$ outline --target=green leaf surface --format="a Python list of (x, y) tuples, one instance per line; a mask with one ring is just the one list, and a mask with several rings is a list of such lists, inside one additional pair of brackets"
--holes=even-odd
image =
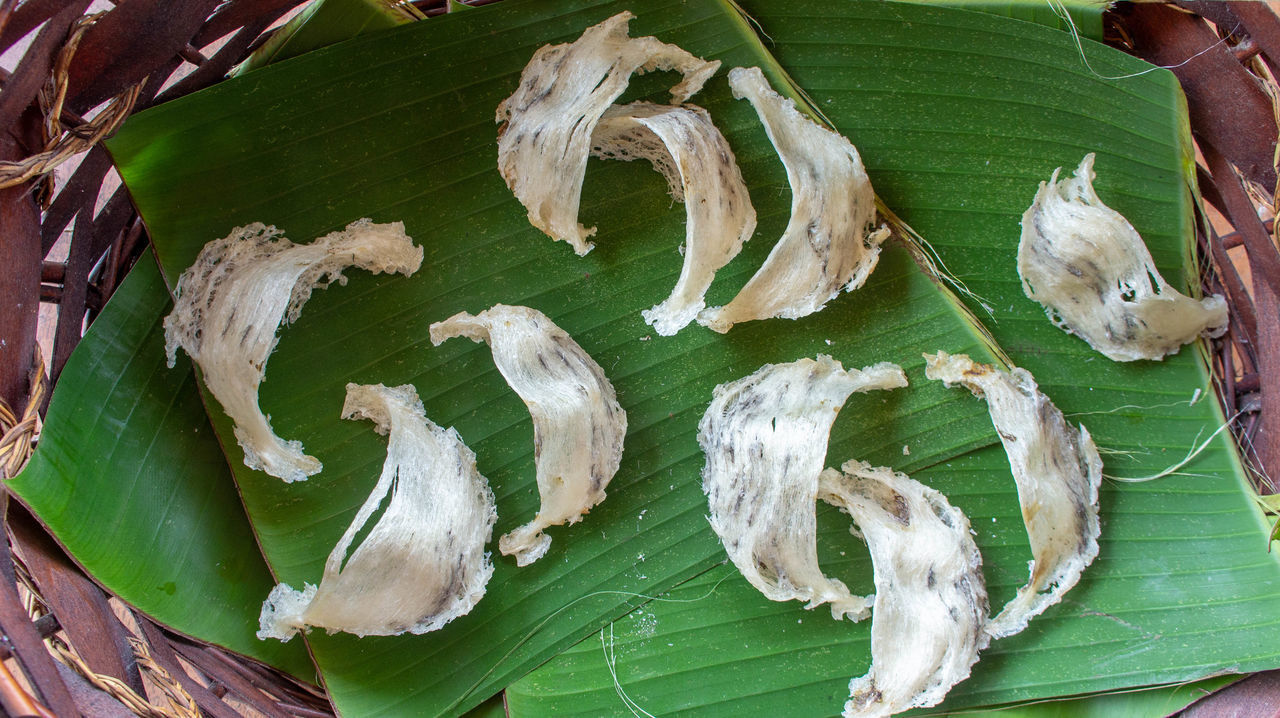
[[(709, 612), (718, 604), (743, 605), (755, 591), (728, 565), (706, 573), (605, 627), (507, 690), (511, 717), (532, 715), (661, 716), (684, 715), (835, 715), (847, 697), (847, 678), (839, 684), (821, 679), (827, 672), (839, 673), (849, 653), (832, 635), (834, 625), (828, 615), (796, 611), (783, 626), (764, 610), (717, 611), (721, 621), (716, 627), (715, 652), (703, 648)], [(982, 710), (922, 710), (921, 715), (958, 715), (981, 718), (1122, 718), (1150, 718), (1168, 715), (1240, 677), (1220, 676), (1193, 683)], [(698, 678), (697, 688), (685, 697), (715, 696), (714, 709), (691, 700), (682, 706), (669, 691), (656, 687), (662, 676), (680, 676), (683, 672)], [(838, 566), (831, 539), (850, 543), (845, 529), (830, 521), (822, 522), (833, 530), (823, 535), (824, 566)], [(771, 653), (781, 640), (806, 645), (807, 649), (778, 661)], [(601, 665), (608, 680), (608, 690), (594, 690)]]
[(1073, 31), (1082, 37), (1099, 42), (1103, 40), (1103, 13), (1111, 3), (1107, 0), (905, 0), (925, 4), (929, 4), (987, 13), (1030, 22), (1069, 32)]
[(506, 718), (507, 714), (504, 700), (502, 694), (497, 694), (469, 711), (465, 714), (465, 718)]
[(348, 39), (357, 35), (398, 26), (413, 20), (420, 15), (413, 6), (393, 0), (314, 0), (309, 6), (275, 31), (267, 41), (232, 71), (231, 76), (238, 76), (272, 63), (284, 60)]
[[(498, 494), (499, 533), (525, 521), (536, 508), (528, 413), (497, 374), (485, 347), (456, 341), (433, 349), (426, 340), (428, 323), (502, 301), (540, 308), (578, 339), (612, 377), (631, 421), (626, 456), (606, 502), (576, 526), (553, 530), (549, 556), (523, 570), (501, 557), (487, 597), (472, 614), (426, 636), (368, 639), (311, 634), (311, 647), (336, 706), (348, 715), (423, 715), (464, 710), (652, 596), (701, 573), (670, 595), (702, 594), (725, 574), (722, 550), (706, 524), (694, 430), (715, 384), (745, 375), (764, 363), (829, 352), (851, 367), (892, 359), (907, 366), (912, 389), (850, 400), (833, 433), (829, 463), (853, 456), (895, 466), (933, 483), (975, 518), (997, 605), (1025, 579), (1028, 554), (1008, 471), (980, 401), (923, 379), (919, 351), (940, 348), (983, 355), (978, 337), (943, 293), (894, 247), (865, 287), (806, 320), (745, 324), (724, 337), (694, 327), (673, 338), (653, 337), (638, 316), (675, 284), (684, 215), (648, 167), (592, 161), (581, 218), (600, 227), (595, 252), (580, 260), (530, 227), (495, 169), (493, 111), (537, 46), (570, 40), (625, 4), (507, 3), (343, 43), (141, 114), (110, 144), (172, 281), (205, 242), (253, 220), (275, 223), (301, 242), (361, 216), (402, 221), (428, 251), (423, 271), (409, 279), (353, 274), (347, 286), (316, 293), (270, 360), (261, 400), (281, 435), (300, 438), (327, 468), (305, 484), (288, 486), (245, 469), (233, 441), (224, 443), (267, 559), (282, 581), (316, 581), (327, 553), (373, 485), (386, 445), (364, 425), (337, 420), (346, 381), (415, 384), (435, 422), (458, 427)], [(1058, 119), (1081, 137), (1099, 136), (1099, 172), (1109, 163), (1127, 173), (1165, 251), (1156, 260), (1177, 269), (1185, 230), (1177, 94), (1167, 73), (1146, 75), (1118, 90), (1071, 66), (1071, 36), (1000, 18), (914, 6), (798, 3), (749, 9), (764, 27), (787, 70), (863, 153), (879, 192), (973, 285), (1012, 258), (1007, 232), (1048, 170), (1084, 153), (1057, 136)], [(982, 705), (1185, 679), (1230, 665), (1247, 671), (1277, 663), (1259, 616), (1274, 615), (1276, 569), (1224, 439), (1188, 470), (1213, 475), (1106, 488), (1104, 554), (1065, 604), (993, 649), (948, 705)], [(624, 684), (651, 709), (669, 705), (678, 689), (694, 712), (752, 710), (761, 705), (829, 714), (843, 702), (848, 678), (866, 669), (868, 625), (846, 626), (793, 606), (769, 604), (732, 577), (697, 604), (650, 603), (624, 621), (661, 618), (632, 648), (655, 651), (647, 685)], [(1186, 399), (1205, 379), (1191, 352), (1161, 366), (1132, 367), (1094, 387), (1100, 363), (1054, 331), (1041, 331), (1025, 308), (998, 318), (995, 333), (1068, 412)], [(761, 219), (756, 237), (716, 283), (708, 300), (722, 303), (750, 276), (786, 222), (789, 200), (784, 174), (747, 104), (732, 101), (721, 74), (699, 95), (736, 151)], [(763, 64), (781, 90), (784, 77), (744, 22), (716, 2), (667, 2), (634, 9), (633, 35), (651, 34), (727, 64)], [(1216, 420), (1206, 404), (1084, 417), (1103, 443), (1156, 450), (1121, 467), (1142, 473), (1193, 445), (1196, 430)], [(604, 662), (580, 664), (568, 699), (560, 659), (509, 691), (513, 713), (626, 713)], [(869, 585), (869, 565), (837, 514), (821, 515), (824, 566), (853, 585)], [(648, 645), (674, 622), (658, 612), (698, 605), (680, 645)], [(1141, 65), (1114, 52), (1090, 49), (1093, 66), (1121, 75)], [(637, 81), (636, 96), (659, 93), (664, 76)], [(1036, 365), (1026, 335), (1054, 348)], [(228, 438), (230, 428), (211, 398), (213, 427)], [(1160, 229), (1169, 206), (1184, 214)]]
[[(400, 221), (427, 247), (425, 269), (411, 279), (353, 274), (348, 285), (315, 295), (297, 322), (284, 331), (262, 389), (263, 404), (282, 436), (299, 436), (327, 468), (305, 484), (286, 485), (240, 466), (239, 450), (227, 442), (240, 489), (270, 564), (284, 582), (316, 581), (326, 555), (373, 484), (386, 445), (363, 425), (338, 420), (345, 382), (414, 383), (434, 421), (456, 427), (475, 451), (498, 496), (499, 533), (523, 522), (536, 510), (529, 414), (495, 371), (487, 348), (456, 341), (435, 349), (427, 342), (427, 325), (461, 310), (477, 311), (497, 302), (530, 304), (552, 316), (598, 360), (614, 382), (631, 426), (623, 465), (605, 502), (580, 524), (555, 531), (551, 554), (523, 571), (501, 558), (485, 599), (473, 613), (430, 636), (373, 639), (312, 634), (311, 647), (336, 705), (349, 714), (444, 712), (475, 703), (644, 598), (711, 567), (722, 555), (704, 520), (695, 427), (715, 385), (748, 374), (762, 364), (828, 352), (854, 367), (893, 358), (921, 378), (918, 341), (981, 353), (981, 344), (951, 303), (900, 249), (889, 250), (865, 290), (838, 300), (811, 319), (747, 324), (724, 338), (696, 327), (670, 339), (653, 336), (638, 314), (667, 294), (678, 272), (684, 213), (665, 196), (661, 178), (642, 165), (593, 162), (582, 217), (601, 226), (595, 252), (581, 260), (532, 229), (494, 169), (492, 112), (538, 45), (572, 37), (623, 7), (606, 3), (566, 15), (548, 4), (513, 4), (431, 21), (300, 58), (140, 115), (111, 144), (172, 281), (205, 241), (251, 220), (271, 221), (302, 241), (361, 216)], [(913, 467), (934, 462), (993, 440), (979, 421), (983, 410), (923, 381), (918, 391), (855, 398), (833, 433), (833, 452), (889, 460), (910, 443)], [(761, 215), (760, 239), (725, 271), (712, 299), (723, 301), (746, 280), (786, 223), (789, 205), (784, 173), (748, 105), (732, 101), (722, 76), (700, 96), (733, 144)], [(674, 3), (645, 10), (633, 34), (656, 33), (701, 54), (739, 64), (765, 61), (743, 23), (716, 5)], [(218, 187), (217, 202), (199, 201), (197, 187)], [(214, 426), (227, 437), (226, 419), (214, 411)], [(497, 34), (502, 40), (476, 44), (467, 38)], [(370, 83), (371, 67), (387, 81)]]
[(1149, 688), (1144, 688), (1072, 699), (1055, 700), (1001, 707), (988, 710), (964, 711), (965, 718), (1150, 718), (1175, 714), (1201, 698), (1241, 680), (1242, 676), (1234, 674), (1216, 676), (1195, 682)]
[[(1108, 474), (1150, 476), (1179, 461), (1224, 421), (1211, 400), (1188, 403), (1209, 393), (1207, 373), (1193, 348), (1162, 363), (1113, 364), (1049, 324), (1040, 307), (1023, 296), (1014, 267), (1020, 216), (1055, 165), (1074, 166), (1087, 151), (1099, 152), (1099, 193), (1139, 227), (1167, 278), (1180, 279), (1190, 230), (1184, 107), (1172, 76), (1108, 49), (1087, 44), (1088, 66), (1072, 38), (1044, 29), (946, 9), (802, 1), (788, 4), (744, 3), (787, 72), (831, 121), (858, 146), (879, 194), (905, 221), (930, 240), (950, 269), (990, 305), (992, 334), (1016, 363), (1032, 371), (1049, 397), (1089, 428), (1105, 451)], [(1187, 680), (1223, 670), (1246, 671), (1275, 667), (1276, 564), (1233, 449), (1220, 437), (1179, 475), (1146, 484), (1104, 484), (1102, 553), (1062, 605), (1035, 620), (1025, 633), (995, 643), (943, 706), (952, 709)], [(614, 627), (615, 666), (606, 661), (597, 635), (508, 689), (513, 716), (630, 714), (614, 682), (615, 672), (629, 698), (654, 714), (749, 714), (813, 705), (812, 715), (835, 710), (847, 694), (846, 682), (869, 667), (869, 625), (839, 626), (790, 606), (769, 609), (759, 596), (760, 610), (743, 619), (740, 599), (684, 604), (653, 602)], [(999, 504), (997, 496), (1011, 481), (1003, 451), (992, 446), (914, 475), (941, 490), (969, 515), (978, 533), (994, 607), (1002, 604), (1023, 581), (1028, 553), (1015, 503)], [(838, 524), (824, 542), (825, 566), (840, 567), (842, 550), (860, 550)], [(869, 564), (850, 568), (851, 584), (870, 591)], [(690, 648), (719, 642), (725, 647), (715, 655)], [(719, 590), (748, 590), (735, 577)], [(1114, 82), (1098, 77), (1146, 73)], [(744, 689), (745, 673), (761, 676)]]
[(177, 369), (166, 369), (160, 316), (170, 300), (155, 263), (144, 258), (123, 282), (68, 361), (51, 402), (36, 452), (27, 468), (6, 486), (39, 517), (74, 558), (112, 593), (179, 632), (213, 642), (278, 667), (306, 680), (315, 680), (315, 671), (302, 647), (260, 643), (253, 635), (263, 593), (274, 584), (263, 562), (200, 400), (190, 362), (181, 357)]

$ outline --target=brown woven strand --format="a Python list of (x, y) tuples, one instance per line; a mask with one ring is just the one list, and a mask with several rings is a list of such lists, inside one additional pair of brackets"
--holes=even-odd
[(171, 673), (157, 663), (152, 656), (148, 644), (134, 637), (130, 642), (133, 647), (140, 666), (146, 671), (159, 686), (170, 703), (171, 710), (163, 711), (147, 704), (155, 718), (200, 718), (201, 713), (194, 699)]
[(188, 712), (180, 714), (174, 711), (155, 707), (117, 678), (94, 673), (72, 648), (61, 639), (49, 639), (49, 648), (60, 660), (98, 688), (114, 698), (135, 714), (147, 718), (176, 718), (180, 715), (185, 718), (195, 714)]
[[(154, 662), (147, 645), (132, 635), (128, 639), (138, 665), (165, 700), (165, 706), (154, 705), (118, 678), (93, 671), (76, 650), (61, 636), (54, 634), (44, 640), (51, 654), (88, 681), (114, 698), (141, 718), (200, 718), (200, 713), (194, 700), (168, 672)], [(26, 591), (26, 609), (34, 622), (45, 616), (52, 615), (29, 572), (21, 562), (15, 561), (15, 570), (19, 583)]]
[(38, 702), (24, 689), (17, 679), (4, 663), (0, 661), (0, 704), (4, 709), (7, 715), (16, 716), (39, 716), (43, 718), (55, 718), (50, 710)]
[(112, 99), (94, 119), (70, 128), (63, 123), (64, 105), (68, 89), (71, 62), (85, 33), (103, 13), (83, 16), (74, 24), (71, 34), (58, 56), (48, 85), (41, 95), (41, 103), (45, 121), (46, 146), (43, 150), (17, 162), (0, 162), (0, 189), (16, 186), (33, 179), (44, 177), (66, 161), (85, 152), (116, 130), (131, 112), (145, 82), (138, 83)]
[(0, 398), (0, 480), (6, 480), (17, 475), (26, 464), (32, 452), (39, 425), (39, 410), (43, 406), (49, 391), (49, 385), (45, 374), (42, 354), (37, 346), (31, 372), (31, 385), (28, 403), (19, 418), (3, 398)]

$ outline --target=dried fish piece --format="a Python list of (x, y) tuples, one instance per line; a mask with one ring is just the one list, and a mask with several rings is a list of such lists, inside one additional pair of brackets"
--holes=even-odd
[(403, 223), (376, 224), (365, 218), (301, 246), (283, 238), (281, 230), (258, 223), (234, 229), (227, 237), (208, 243), (176, 283), (174, 308), (164, 321), (168, 366), (173, 367), (179, 345), (200, 368), (204, 383), (234, 423), (234, 434), (243, 451), (245, 464), (288, 482), (303, 480), (321, 470), (320, 461), (303, 453), (301, 441), (286, 441), (275, 434), (258, 404), (258, 390), (264, 376), (266, 363), (277, 342), (276, 332), (280, 324), (294, 322), (315, 286), (346, 282), (341, 270), (353, 266), (376, 272), (412, 274), (421, 266), (423, 251), (405, 234)]
[[(379, 433), (389, 435), (387, 457), (377, 484), (329, 556), (319, 586), (306, 583), (301, 591), (284, 584), (276, 585), (263, 605), (258, 638), (286, 640), (312, 626), (364, 636), (430, 632), (469, 612), (482, 597), (494, 569), (484, 546), (491, 537), (496, 515), (494, 499), (486, 479), (477, 472), (474, 455), (454, 429), (443, 429), (426, 418), (420, 399), (412, 385), (394, 386), (348, 384), (343, 419), (371, 419)], [(353, 541), (380, 508), (383, 512), (358, 546), (349, 552)]]
[(719, 61), (706, 62), (677, 47), (650, 37), (628, 38), (629, 12), (621, 12), (588, 29), (574, 43), (539, 47), (522, 73), (518, 89), (497, 107), (496, 121), (505, 124), (499, 131), (498, 167), (508, 186), (527, 210), (531, 223), (554, 239), (570, 242), (577, 254), (584, 255), (594, 246), (585, 239), (596, 232), (577, 223), (580, 197), (593, 132), (602, 114), (626, 90), (631, 74), (659, 70), (673, 70), (682, 74), (684, 79), (670, 90), (673, 103), (680, 104), (696, 93), (720, 66)]
[(850, 681), (851, 698), (844, 707), (844, 718), (882, 716), (939, 703), (952, 686), (965, 679), (990, 639), (984, 631), (989, 609), (979, 550), (972, 539), (968, 518), (938, 492), (901, 473), (856, 460), (844, 463), (840, 472), (829, 468), (820, 475), (818, 498), (847, 512), (854, 519), (853, 533), (865, 539), (872, 558), (876, 591), (872, 616), (871, 639), (872, 666), (867, 674)]
[(1226, 331), (1228, 320), (1226, 303), (1219, 294), (1198, 301), (1179, 293), (1161, 277), (1141, 236), (1122, 215), (1103, 204), (1092, 187), (1094, 153), (1085, 156), (1071, 179), (1058, 181), (1059, 167), (1047, 184), (1042, 182), (1031, 207), (1024, 213), (1017, 263), (1025, 295), (1041, 304), (1054, 325), (1085, 340), (1095, 349), (1114, 361), (1159, 360), (1200, 336), (1219, 337)]
[(1009, 458), (1033, 555), (1029, 581), (992, 621), (987, 631), (996, 639), (1022, 631), (1032, 618), (1060, 600), (1098, 554), (1099, 518), (1098, 492), (1101, 480), (1101, 458), (1086, 428), (1074, 428), (1039, 389), (1030, 373), (1016, 367), (1009, 374), (990, 365), (974, 363), (968, 356), (942, 353), (926, 356), (926, 376), (950, 386), (961, 384), (988, 403), (992, 421)]
[(698, 440), (706, 456), (702, 487), (708, 498), (711, 524), (735, 565), (748, 581), (772, 601), (803, 600), (809, 609), (828, 602), (836, 620), (848, 615), (859, 621), (868, 614), (869, 599), (852, 595), (841, 581), (823, 575), (817, 561), (815, 504), (831, 426), (850, 393), (907, 386), (901, 367), (887, 362), (858, 370), (845, 371), (839, 362), (824, 354), (816, 358), (764, 366), (749, 376), (716, 387), (712, 401), (700, 423)]
[(627, 422), (614, 390), (598, 364), (566, 333), (542, 313), (528, 307), (499, 304), (474, 316), (464, 312), (430, 326), (430, 339), (435, 346), (457, 335), (488, 344), (499, 372), (528, 407), (533, 421), (536, 477), (542, 506), (533, 520), (501, 537), (498, 545), (503, 555), (515, 555), (518, 566), (525, 566), (546, 554), (552, 539), (542, 531), (549, 526), (576, 523), (590, 509), (604, 500), (606, 487), (619, 468)]
[(672, 197), (686, 204), (686, 234), (683, 267), (675, 288), (666, 300), (641, 314), (660, 335), (671, 336), (692, 321), (705, 306), (704, 296), (718, 269), (735, 257), (756, 228), (756, 213), (731, 149), (705, 109), (691, 105), (673, 106), (641, 102), (608, 108), (592, 135), (593, 155), (620, 160), (647, 159), (667, 179)]
[(792, 191), (791, 218), (781, 238), (758, 271), (727, 306), (703, 310), (697, 321), (718, 332), (726, 332), (737, 322), (778, 317), (794, 319), (816, 312), (842, 291), (851, 291), (861, 286), (877, 264), (881, 244), (889, 235), (887, 228), (875, 229), (875, 196), (856, 148), (845, 138), (812, 122), (798, 111), (793, 102), (772, 91), (759, 68), (731, 69), (728, 78), (735, 97), (750, 100), (785, 166)]

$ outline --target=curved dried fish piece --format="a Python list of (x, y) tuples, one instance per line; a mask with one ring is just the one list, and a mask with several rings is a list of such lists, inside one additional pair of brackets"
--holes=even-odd
[(518, 566), (525, 566), (545, 555), (552, 539), (542, 531), (549, 526), (576, 523), (590, 509), (604, 500), (606, 487), (619, 468), (627, 425), (626, 414), (617, 402), (615, 391), (598, 364), (566, 333), (542, 313), (527, 307), (499, 304), (474, 316), (464, 312), (430, 326), (430, 339), (435, 346), (457, 335), (489, 344), (497, 369), (530, 410), (534, 432), (536, 477), (541, 504), (535, 519), (500, 537), (499, 548), (503, 555), (515, 555)]
[(1198, 301), (1179, 293), (1161, 277), (1141, 236), (1124, 217), (1101, 202), (1092, 186), (1094, 154), (1085, 155), (1073, 178), (1058, 181), (1059, 167), (1047, 184), (1042, 182), (1031, 207), (1023, 215), (1017, 264), (1025, 295), (1041, 304), (1054, 325), (1085, 340), (1095, 349), (1114, 361), (1159, 360), (1200, 336), (1219, 337), (1226, 331), (1228, 320), (1226, 303), (1219, 294)]
[(734, 564), (748, 581), (772, 601), (803, 600), (809, 609), (828, 602), (836, 620), (850, 614), (855, 621), (867, 616), (869, 600), (852, 594), (841, 581), (823, 575), (817, 561), (815, 503), (831, 428), (837, 413), (852, 392), (904, 387), (908, 383), (900, 367), (886, 362), (862, 369), (845, 371), (839, 362), (825, 355), (789, 363), (765, 365), (749, 376), (716, 387), (712, 401), (700, 423), (698, 440), (706, 456), (702, 487), (708, 498), (711, 524)]
[[(494, 569), (484, 548), (496, 519), (494, 498), (487, 481), (476, 469), (475, 456), (452, 428), (445, 430), (427, 419), (414, 387), (348, 384), (343, 419), (372, 419), (379, 434), (389, 434), (387, 457), (377, 484), (329, 556), (319, 586), (306, 583), (301, 591), (284, 584), (275, 586), (263, 606), (258, 637), (286, 640), (311, 626), (361, 635), (419, 634), (435, 630), (471, 610), (482, 597)], [(380, 508), (386, 507), (360, 544), (348, 554), (353, 541)]]
[(865, 539), (872, 558), (876, 591), (872, 615), (871, 638), (872, 664), (868, 673), (850, 681), (850, 700), (845, 705), (844, 718), (882, 716), (939, 703), (953, 686), (966, 678), (991, 638), (984, 632), (989, 607), (980, 553), (971, 535), (969, 520), (940, 493), (892, 469), (849, 460), (840, 471), (828, 468), (820, 476), (818, 498), (843, 510), (854, 518), (853, 533)]
[(608, 108), (592, 135), (593, 155), (620, 160), (647, 159), (667, 179), (672, 197), (686, 204), (686, 234), (683, 267), (675, 288), (666, 300), (641, 314), (659, 335), (671, 336), (692, 321), (705, 306), (704, 296), (718, 269), (735, 257), (756, 228), (756, 213), (731, 149), (705, 109), (691, 105), (673, 106), (641, 102)]
[(992, 621), (987, 629), (995, 639), (1022, 631), (1032, 618), (1060, 600), (1098, 554), (1099, 518), (1098, 494), (1102, 473), (1101, 457), (1085, 427), (1073, 428), (1037, 386), (1030, 372), (1015, 367), (1010, 374), (988, 365), (974, 363), (968, 356), (942, 353), (926, 356), (926, 376), (952, 386), (959, 383), (988, 403), (992, 421), (1009, 458), (1032, 551), (1030, 579)]
[(421, 266), (423, 252), (404, 232), (403, 223), (376, 224), (363, 218), (338, 231), (301, 245), (286, 240), (279, 229), (258, 223), (234, 229), (227, 237), (208, 243), (176, 283), (174, 308), (164, 321), (168, 366), (173, 367), (179, 345), (200, 368), (204, 383), (234, 423), (234, 434), (243, 451), (245, 464), (288, 482), (303, 480), (322, 469), (320, 461), (303, 453), (301, 441), (286, 441), (275, 434), (258, 404), (258, 392), (268, 357), (276, 346), (278, 325), (295, 321), (315, 286), (346, 282), (341, 270), (353, 266), (373, 272), (412, 274)]
[(593, 132), (602, 113), (626, 90), (631, 74), (657, 70), (675, 70), (685, 77), (671, 91), (673, 103), (682, 103), (698, 91), (720, 66), (719, 61), (706, 62), (677, 47), (650, 37), (628, 38), (628, 22), (635, 16), (624, 11), (588, 29), (574, 43), (539, 47), (522, 73), (518, 89), (497, 107), (496, 122), (506, 123), (499, 131), (498, 167), (508, 186), (528, 211), (529, 221), (554, 239), (570, 242), (577, 254), (584, 255), (594, 246), (585, 239), (596, 232), (577, 223), (580, 197)]
[(816, 312), (841, 292), (860, 288), (877, 264), (881, 244), (889, 235), (887, 228), (875, 229), (875, 196), (856, 148), (845, 138), (814, 123), (799, 112), (792, 101), (784, 98), (770, 88), (759, 68), (731, 69), (728, 78), (735, 97), (750, 100), (785, 166), (792, 193), (791, 217), (783, 234), (759, 270), (727, 306), (703, 310), (697, 321), (720, 333), (726, 332), (737, 322), (778, 317), (794, 319)]

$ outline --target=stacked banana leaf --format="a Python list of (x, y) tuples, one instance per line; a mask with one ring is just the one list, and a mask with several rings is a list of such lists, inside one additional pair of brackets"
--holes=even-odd
[[(1076, 699), (1016, 709), (1020, 713), (1120, 711), (1142, 716), (1176, 710), (1199, 695), (1186, 682), (1280, 667), (1273, 624), (1280, 613), (1280, 571), (1250, 485), (1212, 390), (1204, 344), (1161, 362), (1112, 363), (1054, 327), (1022, 290), (1014, 266), (1020, 219), (1042, 179), (1096, 151), (1099, 195), (1138, 227), (1164, 276), (1181, 289), (1196, 288), (1194, 158), (1184, 99), (1175, 76), (1102, 44), (1099, 8), (1025, 5), (952, 7), (876, 2), (673, 0), (563, 3), (514, 0), (373, 32), (260, 68), (134, 116), (107, 146), (152, 236), (157, 261), (140, 261), (65, 367), (32, 464), (9, 486), (79, 562), (113, 593), (172, 628), (320, 684), (342, 715), (452, 715), (474, 710), (516, 716), (835, 714), (870, 661), (869, 623), (833, 622), (825, 612), (765, 600), (736, 573), (706, 521), (696, 426), (716, 386), (770, 363), (829, 353), (851, 368), (890, 360), (905, 367), (913, 388), (885, 398), (854, 397), (835, 423), (827, 465), (855, 457), (904, 471), (947, 495), (972, 520), (993, 605), (1002, 605), (1025, 580), (1030, 553), (1007, 460), (981, 402), (924, 379), (922, 353), (943, 350), (1028, 368), (1059, 408), (1094, 434), (1111, 478), (1154, 476), (1203, 446), (1179, 471), (1154, 481), (1103, 483), (1101, 552), (1076, 589), (1021, 634), (995, 643), (937, 711)], [(639, 314), (666, 296), (680, 271), (685, 211), (671, 204), (661, 177), (640, 163), (590, 162), (580, 217), (599, 228), (594, 251), (582, 259), (533, 228), (497, 172), (494, 111), (538, 46), (573, 40), (587, 27), (626, 9), (636, 14), (631, 35), (651, 35), (728, 66), (760, 66), (778, 89), (857, 145), (881, 200), (903, 223), (866, 285), (805, 319), (752, 322), (720, 336), (695, 325), (672, 337), (656, 337)], [(537, 509), (531, 421), (480, 345), (429, 343), (430, 323), (500, 302), (537, 307), (576, 338), (612, 378), (630, 425), (623, 462), (606, 501), (576, 526), (555, 529), (551, 553), (525, 569), (500, 556), (485, 599), (468, 615), (428, 635), (361, 638), (318, 631), (288, 643), (255, 639), (261, 602), (276, 582), (317, 582), (329, 552), (377, 480), (386, 440), (340, 416), (346, 382), (415, 385), (433, 421), (459, 430), (497, 495), (499, 534), (525, 522)], [(362, 218), (401, 222), (426, 252), (422, 271), (410, 278), (351, 273), (347, 284), (316, 292), (297, 321), (281, 330), (260, 399), (280, 435), (300, 438), (326, 468), (306, 482), (288, 485), (244, 466), (228, 420), (184, 359), (166, 369), (162, 324), (176, 279), (205, 243), (250, 222), (267, 222), (303, 242)], [(785, 173), (748, 104), (733, 99), (722, 71), (692, 101), (708, 109), (734, 149), (760, 218), (755, 238), (720, 274), (707, 300), (721, 305), (748, 279), (787, 223), (790, 199)], [(842, 515), (818, 512), (822, 567), (861, 593), (872, 591), (870, 558)], [(663, 100), (664, 76), (638, 78), (626, 98)], [(921, 265), (920, 237), (936, 261)], [(1138, 694), (1077, 698), (1161, 686)]]

